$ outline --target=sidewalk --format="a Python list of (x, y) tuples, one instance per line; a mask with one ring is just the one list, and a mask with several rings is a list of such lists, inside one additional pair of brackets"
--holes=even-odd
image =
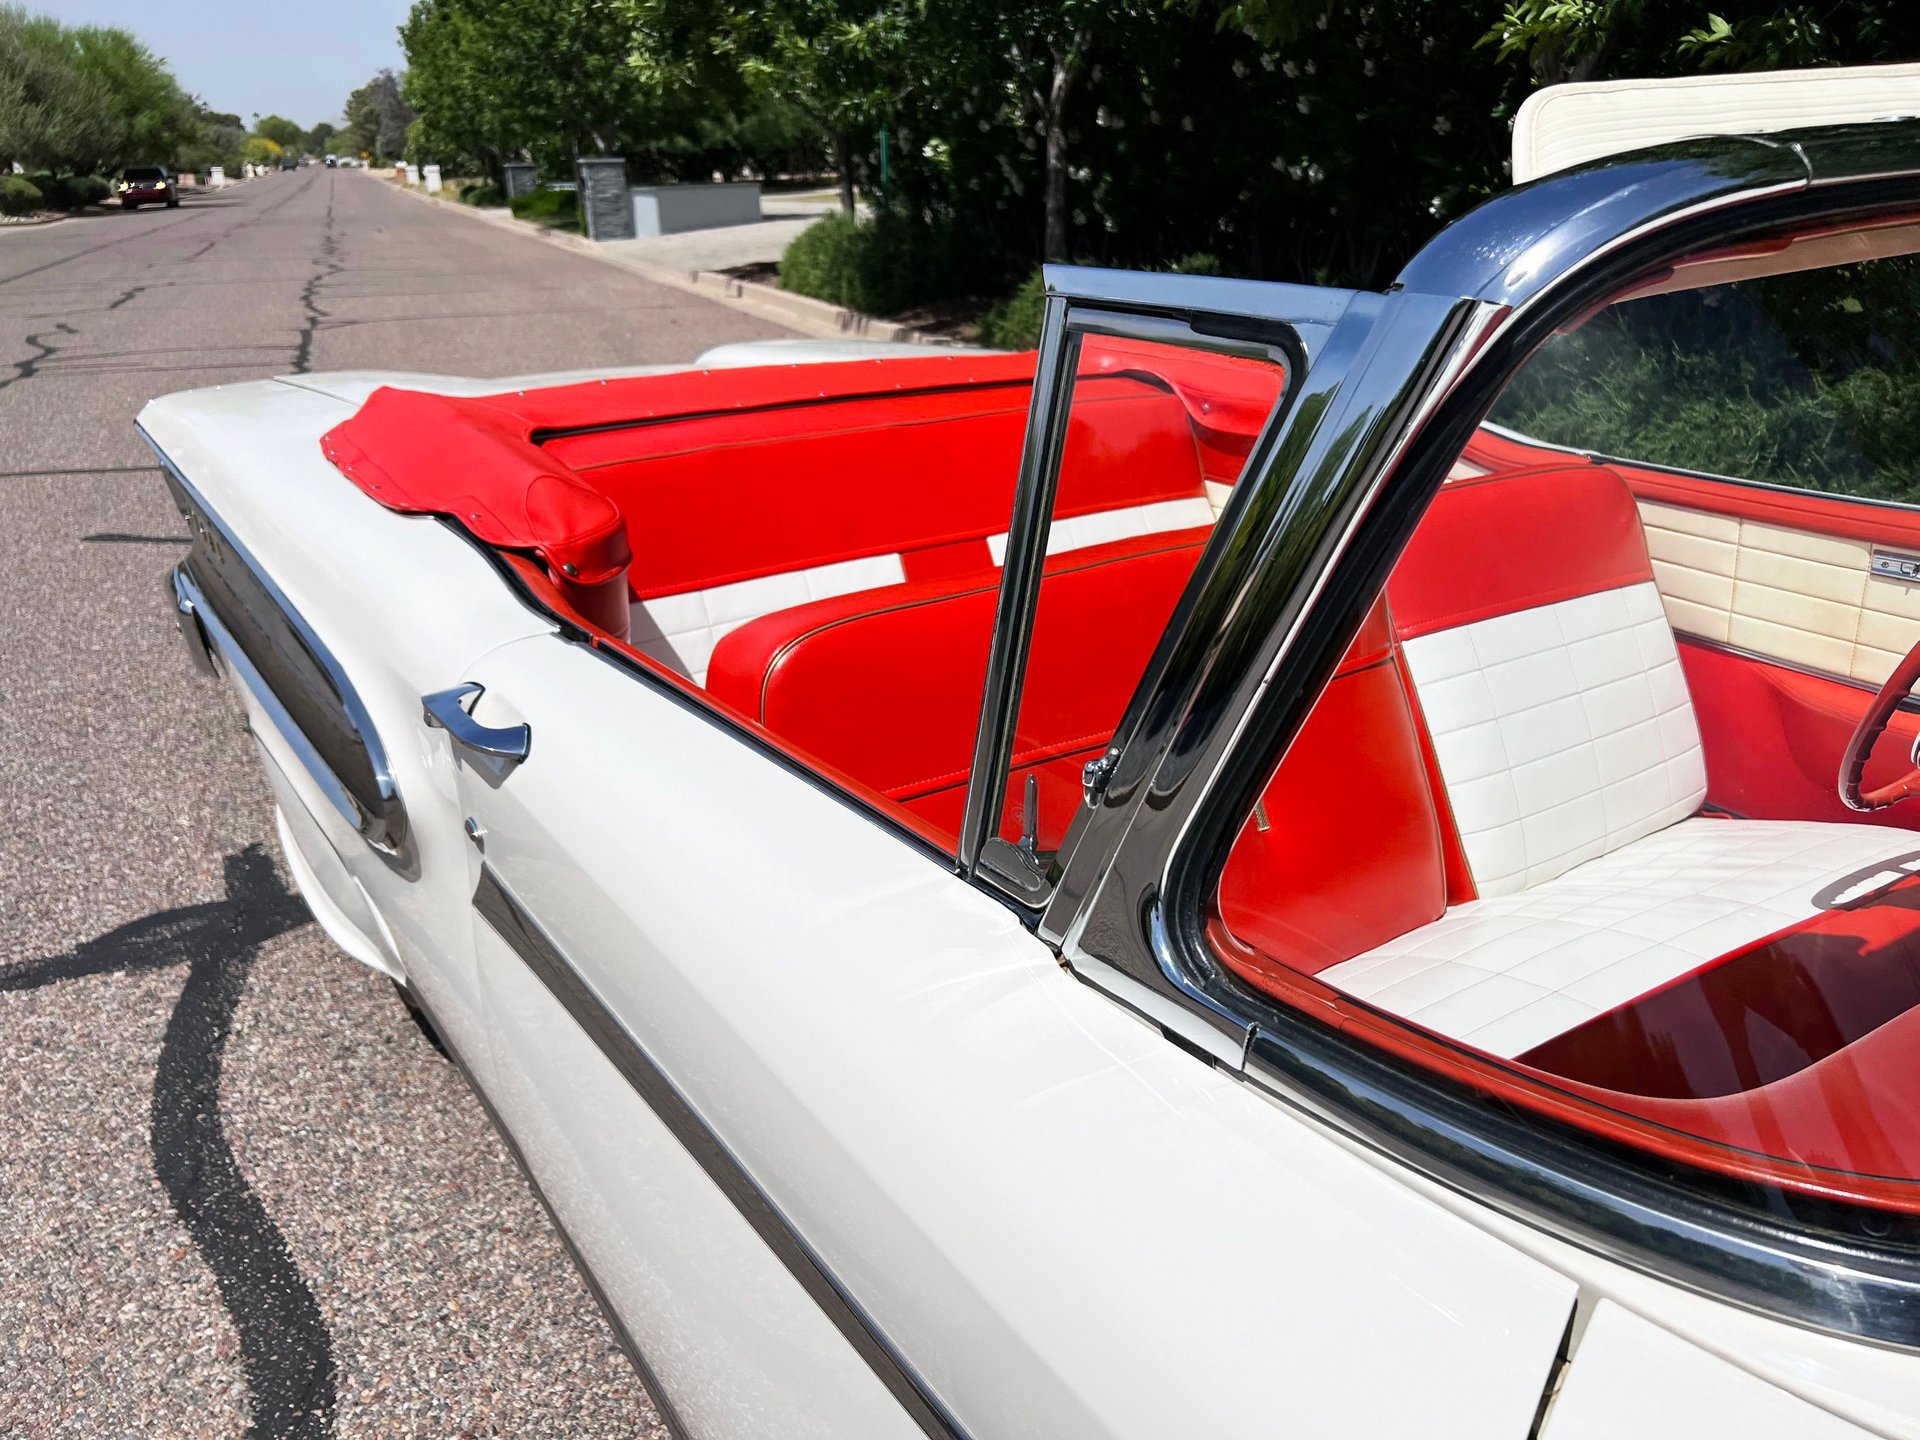
[(793, 238), (819, 218), (838, 209), (838, 193), (830, 190), (766, 196), (762, 222), (618, 241), (593, 242), (575, 233), (545, 228), (516, 220), (507, 209), (466, 206), (446, 195), (435, 196), (395, 183), (383, 173), (362, 171), (369, 178), (415, 198), (487, 223), (572, 249), (672, 288), (693, 292), (804, 334), (827, 338), (917, 342), (952, 346), (953, 338), (924, 333), (911, 326), (881, 320), (756, 281), (743, 281), (721, 272), (746, 265), (777, 263)]

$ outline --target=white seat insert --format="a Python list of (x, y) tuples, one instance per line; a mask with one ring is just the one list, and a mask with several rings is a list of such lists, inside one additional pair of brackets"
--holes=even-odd
[(1699, 816), (1625, 845), (1530, 889), (1456, 905), (1443, 918), (1321, 972), (1317, 978), (1373, 1005), (1499, 1056), (1513, 1057), (1593, 1017), (1810, 917), (1837, 898), (1850, 899), (1920, 869), (1920, 837), (1875, 826), (1798, 821), (1748, 821)]
[(1583, 465), (1454, 483), (1436, 502), (1437, 525), (1417, 536), (1389, 589), (1412, 691), (1425, 721), (1475, 895), (1434, 921), (1320, 972), (1317, 978), (1358, 999), (1499, 1056), (1511, 1057), (1817, 914), (1840, 881), (1871, 888), (1920, 865), (1920, 838), (1868, 825), (1701, 817), (1708, 784), (1701, 739), (1674, 639), (1645, 551), (1639, 516), (1623, 481), (1604, 467)]
[(1694, 813), (1705, 800), (1707, 781), (1699, 734), (1673, 638), (1656, 586), (1649, 581), (1484, 619), (1408, 640), (1402, 650), (1427, 723), (1464, 851), (1481, 897), (1518, 892)]

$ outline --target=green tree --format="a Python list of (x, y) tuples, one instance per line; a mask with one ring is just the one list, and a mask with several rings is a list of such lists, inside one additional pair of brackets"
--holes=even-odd
[(1679, 0), (1509, 0), (1488, 39), (1501, 58), (1522, 57), (1540, 84), (1631, 76), (1665, 76), (1704, 70), (1756, 70), (1908, 60), (1920, 55), (1920, 10), (1903, 0), (1798, 0), (1720, 0), (1712, 9)]
[(323, 156), (334, 151), (333, 141), (338, 129), (333, 124), (322, 121), (306, 133), (300, 144), (307, 153), (318, 156)]
[(195, 106), (163, 64), (146, 46), (124, 30), (88, 25), (66, 32), (78, 71), (102, 84), (111, 98), (119, 151), (103, 146), (100, 169), (128, 163), (165, 163), (173, 160), (181, 146), (193, 137), (196, 125)]
[(104, 79), (81, 71), (57, 21), (29, 16), (22, 7), (0, 6), (0, 167), (17, 162), (28, 168), (68, 172), (88, 166), (104, 151), (119, 150), (124, 144), (123, 124)]
[(578, 155), (615, 153), (626, 129), (649, 109), (649, 98), (627, 61), (631, 32), (617, 8), (600, 0), (417, 0), (399, 32), (410, 63), (405, 91), (409, 103), (425, 117), (424, 138), (470, 153), (530, 150), (549, 168), (566, 168)]
[(913, 37), (911, 13), (905, 4), (854, 0), (767, 0), (736, 9), (723, 33), (722, 52), (731, 55), (751, 90), (764, 97), (781, 99), (804, 114), (826, 137), (838, 173), (843, 214), (855, 214), (855, 136), (869, 133), (895, 117), (907, 67), (904, 48)]
[(271, 114), (256, 122), (254, 133), (272, 142), (283, 151), (298, 150), (302, 147), (306, 133), (297, 123), (280, 116)]
[(402, 155), (406, 147), (408, 129), (416, 115), (402, 97), (401, 83), (390, 70), (383, 69), (368, 82), (350, 94), (346, 102), (343, 134), (347, 136), (353, 151), (381, 161), (392, 160)]
[(182, 91), (162, 62), (124, 30), (94, 26), (70, 27), (15, 6), (0, 6), (0, 156), (57, 173), (84, 173), (111, 170), (128, 163), (170, 162), (199, 137), (201, 124), (197, 104)]

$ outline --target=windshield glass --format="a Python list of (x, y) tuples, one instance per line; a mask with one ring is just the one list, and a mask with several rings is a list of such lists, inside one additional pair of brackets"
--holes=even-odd
[(1494, 422), (1537, 439), (1667, 466), (1817, 490), (1915, 503), (1920, 497), (1920, 407), (1920, 256), (1908, 254), (1803, 272), (1771, 275), (1617, 302), (1572, 333), (1555, 336), (1516, 379), (1492, 414)]
[(158, 167), (132, 167), (124, 171), (122, 178), (128, 181), (146, 181), (161, 180), (165, 178), (165, 172)]
[(1655, 1154), (1786, 1187), (1920, 1212), (1920, 834), (1920, 713), (1893, 679), (1920, 647), (1920, 236), (1909, 218), (1886, 226), (1749, 244), (1668, 269), (1545, 344), (1509, 385), (1417, 528), (1367, 622), (1245, 820), (1218, 884), (1215, 937), (1222, 959), (1245, 981), (1482, 1090)]

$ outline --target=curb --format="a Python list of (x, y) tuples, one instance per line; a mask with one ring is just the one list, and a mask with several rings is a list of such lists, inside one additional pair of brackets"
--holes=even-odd
[(579, 234), (526, 225), (501, 207), (483, 208), (440, 199), (364, 172), (395, 191), (500, 228), (559, 245), (652, 282), (721, 303), (804, 334), (825, 338), (933, 344), (949, 348), (957, 343), (951, 336), (933, 334), (909, 325), (883, 320), (759, 282), (745, 281), (713, 270), (688, 271), (650, 263), (608, 251)]

